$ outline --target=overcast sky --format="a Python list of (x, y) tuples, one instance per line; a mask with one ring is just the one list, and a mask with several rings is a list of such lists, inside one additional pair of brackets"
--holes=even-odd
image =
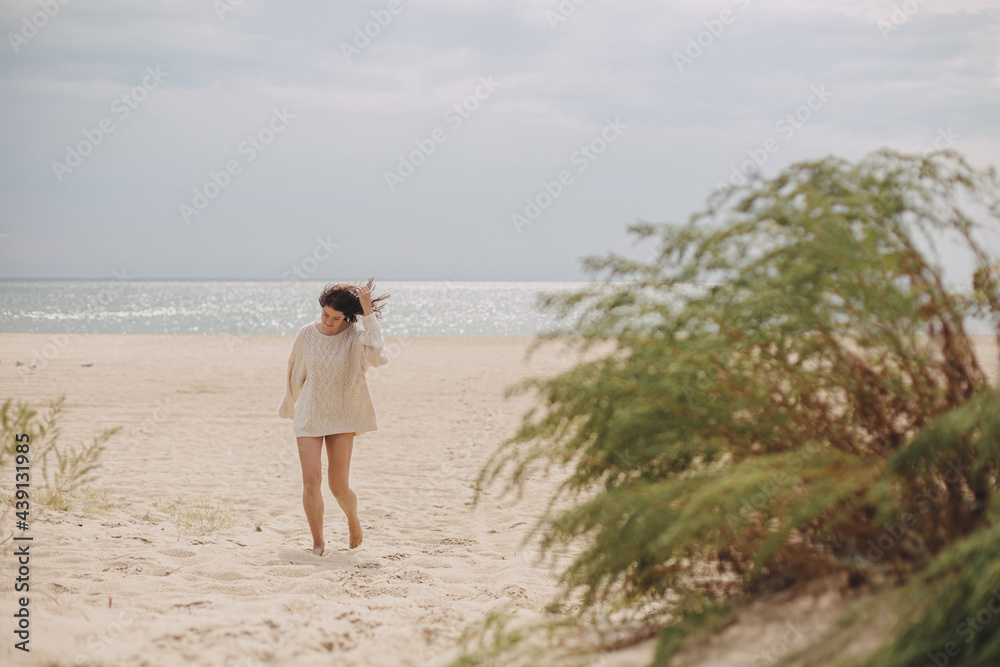
[(238, 0), (2, 0), (1, 25), (0, 277), (111, 277), (114, 270), (139, 278), (280, 278), (414, 280), (585, 280), (579, 258), (612, 250), (642, 258), (649, 248), (634, 246), (624, 227), (634, 221), (683, 221), (755, 155), (769, 176), (794, 161), (834, 154), (853, 160), (883, 145), (914, 152), (951, 144), (979, 166), (1000, 162), (1000, 0), (813, 1), (809, 0), (385, 0), (349, 2)]

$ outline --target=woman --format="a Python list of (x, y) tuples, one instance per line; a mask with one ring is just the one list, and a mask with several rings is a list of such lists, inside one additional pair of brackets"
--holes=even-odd
[(377, 430), (375, 410), (365, 377), (368, 368), (389, 363), (377, 319), (383, 306), (374, 304), (391, 296), (386, 294), (371, 300), (372, 278), (367, 285), (355, 286), (340, 284), (328, 284), (318, 299), (322, 309), (321, 321), (304, 325), (297, 333), (289, 360), (285, 395), (279, 408), (279, 417), (292, 419), (302, 471), (303, 485), (303, 505), (313, 539), (313, 554), (322, 555), (324, 551), (321, 453), (324, 439), (329, 460), (328, 485), (348, 519), (350, 549), (361, 545), (363, 534), (357, 511), (357, 497), (348, 482), (354, 436)]

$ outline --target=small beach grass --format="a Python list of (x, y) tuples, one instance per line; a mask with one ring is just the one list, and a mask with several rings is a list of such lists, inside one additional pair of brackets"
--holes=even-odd
[(88, 486), (73, 492), (72, 497), (81, 503), (80, 510), (86, 514), (91, 514), (103, 512), (110, 510), (116, 504), (111, 495), (111, 490), (107, 488), (95, 488)]
[[(100, 460), (109, 439), (120, 431), (121, 427), (107, 428), (93, 438), (90, 444), (75, 447), (59, 441), (60, 432), (59, 425), (66, 398), (64, 394), (49, 403), (47, 413), (41, 414), (27, 402), (8, 398), (0, 406), (0, 469), (17, 466), (17, 473), (25, 476), (14, 479), (27, 481), (29, 487), (2, 496), (15, 509), (18, 502), (29, 502), (32, 507), (68, 511), (74, 507), (73, 499), (82, 500), (85, 512), (102, 511), (110, 508), (110, 490), (79, 487), (92, 479), (101, 464)], [(44, 511), (32, 511), (32, 519), (43, 519)], [(9, 475), (14, 478), (15, 471), (10, 471)]]
[(189, 504), (179, 498), (168, 508), (171, 519), (178, 529), (178, 535), (185, 533), (204, 536), (223, 531), (235, 524), (234, 512), (227, 505), (208, 496), (202, 500), (197, 500)]

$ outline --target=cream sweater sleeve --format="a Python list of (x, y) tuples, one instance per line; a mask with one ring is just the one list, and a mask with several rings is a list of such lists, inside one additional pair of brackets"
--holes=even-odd
[(362, 369), (365, 373), (370, 367), (380, 367), (390, 362), (385, 350), (384, 343), (376, 315), (372, 313), (361, 317), (364, 331), (361, 336), (362, 346)]
[(293, 419), (294, 417), (295, 403), (306, 378), (306, 370), (304, 360), (302, 356), (302, 334), (301, 330), (295, 339), (288, 363), (285, 394), (279, 407), (279, 417)]

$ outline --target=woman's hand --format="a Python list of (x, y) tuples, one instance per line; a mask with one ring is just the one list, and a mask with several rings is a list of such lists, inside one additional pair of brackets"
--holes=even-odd
[(357, 295), (363, 310), (363, 316), (371, 315), (373, 311), (370, 292), (368, 287), (363, 285), (356, 288)]

